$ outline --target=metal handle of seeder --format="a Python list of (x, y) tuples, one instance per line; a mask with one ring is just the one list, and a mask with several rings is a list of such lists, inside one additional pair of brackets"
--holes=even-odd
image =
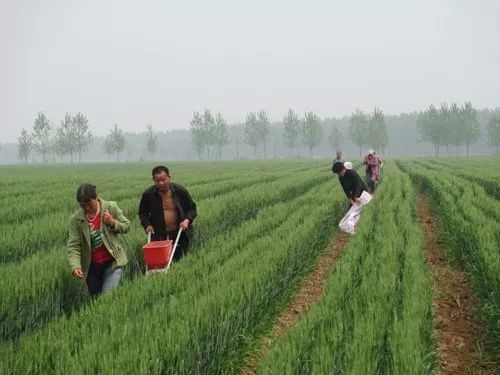
[(170, 258), (165, 271), (166, 272), (169, 268), (173, 259), (175, 253), (180, 237), (182, 231), (182, 227), (180, 227), (174, 245), (174, 246), (170, 255)]

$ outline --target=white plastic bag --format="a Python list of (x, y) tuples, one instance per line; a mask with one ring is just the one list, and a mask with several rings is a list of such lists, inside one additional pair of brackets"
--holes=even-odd
[(372, 199), (372, 195), (365, 191), (363, 191), (359, 198), (359, 203), (363, 206), (369, 203)]
[(363, 206), (359, 204), (354, 204), (349, 210), (339, 223), (339, 228), (343, 231), (349, 234), (355, 234), (355, 227), (357, 223), (359, 220), (361, 211)]
[(359, 203), (354, 204), (349, 210), (339, 223), (339, 228), (343, 231), (349, 234), (354, 235), (356, 230), (356, 225), (360, 218), (361, 213), (365, 205), (369, 203), (372, 199), (372, 195), (364, 191), (359, 198)]

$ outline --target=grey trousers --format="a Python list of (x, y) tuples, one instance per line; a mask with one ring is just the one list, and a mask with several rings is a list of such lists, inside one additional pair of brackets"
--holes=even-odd
[(95, 296), (101, 293), (106, 293), (111, 291), (115, 289), (119, 286), (121, 279), (123, 271), (123, 267), (116, 267), (114, 270), (112, 266), (112, 260), (103, 264), (91, 263), (91, 264), (86, 281), (90, 295)]

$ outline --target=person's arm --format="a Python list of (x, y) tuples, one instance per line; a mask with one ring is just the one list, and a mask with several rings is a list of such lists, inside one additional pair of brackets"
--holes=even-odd
[(140, 219), (141, 224), (144, 229), (151, 225), (150, 220), (150, 211), (149, 206), (148, 197), (146, 192), (144, 192), (142, 196), (140, 201), (138, 214)]
[(122, 211), (115, 202), (114, 202), (110, 204), (110, 210), (112, 215), (114, 219), (114, 224), (111, 226), (114, 232), (121, 233), (123, 234), (128, 232), (130, 228), (130, 221), (125, 216)]
[(74, 274), (75, 269), (81, 269), (81, 248), (79, 228), (79, 221), (71, 218), (69, 225), (69, 236), (67, 244), (67, 249), (68, 259), (70, 266), (71, 270)]

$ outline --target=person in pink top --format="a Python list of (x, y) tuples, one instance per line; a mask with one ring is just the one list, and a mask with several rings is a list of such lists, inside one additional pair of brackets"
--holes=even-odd
[(379, 181), (379, 168), (382, 162), (380, 158), (376, 154), (373, 150), (368, 150), (368, 154), (364, 157), (363, 164), (365, 166), (366, 180), (369, 190), (369, 194), (374, 192)]

